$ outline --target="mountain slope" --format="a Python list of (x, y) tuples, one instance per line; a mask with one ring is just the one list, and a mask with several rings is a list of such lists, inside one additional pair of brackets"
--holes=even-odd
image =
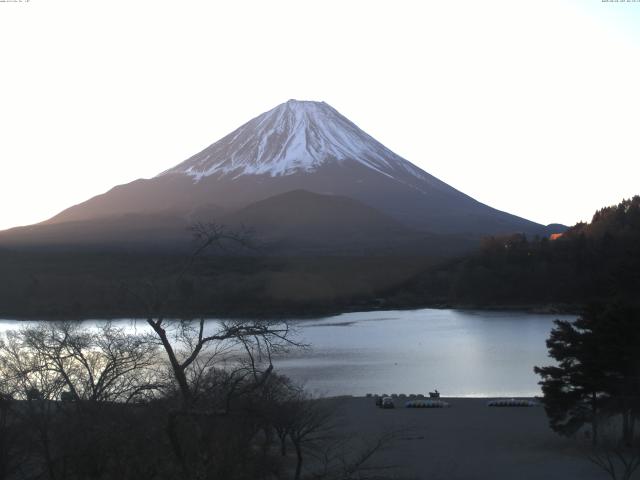
[(421, 236), (386, 215), (351, 198), (338, 196), (316, 194), (302, 190), (294, 190), (252, 204), (224, 218), (224, 223), (236, 227), (249, 224), (255, 232), (255, 236), (261, 244), (266, 245), (270, 251), (276, 249), (282, 252), (307, 252), (328, 251), (344, 253), (360, 253), (367, 251), (398, 250), (409, 242), (417, 249)]
[(106, 217), (96, 220), (81, 220), (21, 227), (0, 233), (0, 246), (31, 249), (45, 247), (49, 250), (94, 250), (160, 252), (165, 251), (188, 252), (194, 248), (190, 227), (194, 222), (207, 222), (213, 219), (235, 231), (250, 230), (253, 248), (233, 251), (255, 255), (352, 255), (359, 256), (371, 254), (449, 256), (467, 251), (474, 246), (467, 236), (440, 235), (418, 232), (405, 226), (383, 213), (356, 200), (346, 197), (318, 194), (301, 190), (295, 190), (259, 201), (232, 213), (225, 213), (213, 206), (204, 206), (193, 214), (189, 220), (171, 214), (130, 214)]
[[(183, 225), (204, 217), (229, 218), (251, 204), (288, 192), (299, 190), (321, 194), (350, 198), (376, 210), (408, 229), (441, 234), (466, 235), (476, 238), (483, 235), (519, 232), (546, 234), (543, 226), (487, 206), (456, 190), (392, 152), (325, 103), (291, 100), (251, 120), (217, 142), (185, 161), (151, 179), (142, 179), (120, 186), (64, 211), (39, 226), (54, 226), (81, 221), (87, 229), (93, 223), (103, 225), (138, 216), (147, 217), (147, 224), (157, 217), (164, 226), (167, 217), (173, 217), (175, 225)], [(259, 224), (261, 219), (254, 215), (251, 220)]]
[(374, 209), (348, 197), (325, 195), (308, 192), (304, 190), (296, 190), (271, 197), (248, 206), (230, 216), (230, 220), (252, 226), (259, 229), (269, 229), (272, 233), (274, 228), (287, 234), (313, 237), (331, 235), (331, 229), (335, 229), (336, 233), (361, 236), (372, 235), (390, 235), (407, 234), (409, 230), (396, 221)]

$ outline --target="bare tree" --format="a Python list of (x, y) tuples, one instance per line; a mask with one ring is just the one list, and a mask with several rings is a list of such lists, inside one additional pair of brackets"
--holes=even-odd
[(287, 406), (288, 413), (291, 417), (291, 421), (288, 428), (288, 434), (294, 447), (296, 455), (296, 462), (294, 479), (299, 480), (301, 478), (304, 456), (303, 454), (306, 449), (315, 452), (321, 450), (321, 443), (327, 441), (333, 433), (333, 426), (331, 422), (333, 418), (332, 410), (326, 405), (320, 402), (302, 397)]
[(597, 445), (591, 445), (591, 447), (584, 446), (584, 454), (587, 459), (602, 470), (613, 480), (630, 480), (634, 474), (640, 467), (640, 438), (636, 436), (628, 437), (619, 434), (628, 427), (615, 416), (603, 417), (599, 420), (601, 427), (601, 431), (600, 440)]
[(4, 423), (19, 422), (27, 443), (23, 452), (37, 452), (36, 464), (29, 466), (36, 472), (38, 462), (42, 462), (43, 470), (50, 479), (64, 479), (69, 471), (67, 459), (73, 458), (74, 467), (77, 471), (82, 460), (78, 455), (81, 450), (86, 459), (90, 454), (92, 461), (83, 462), (94, 475), (98, 475), (110, 455), (102, 446), (115, 437), (115, 432), (105, 429), (107, 424), (111, 430), (118, 423), (113, 406), (123, 404), (157, 391), (162, 385), (157, 382), (157, 346), (149, 340), (149, 335), (133, 335), (109, 322), (94, 328), (84, 328), (76, 323), (51, 322), (7, 332), (0, 343), (0, 377), (3, 390), (18, 403)]
[(278, 450), (282, 457), (288, 458), (287, 446), (292, 445), (294, 453), (291, 471), (293, 479), (309, 478), (331, 480), (343, 480), (373, 478), (386, 478), (379, 474), (388, 467), (383, 466), (375, 466), (371, 464), (374, 457), (396, 437), (397, 432), (389, 432), (371, 440), (363, 442), (340, 430), (339, 426), (340, 420), (337, 415), (341, 403), (340, 399), (317, 399), (309, 397), (302, 388), (294, 384), (288, 378), (275, 375), (269, 380), (272, 384), (266, 403), (268, 407), (268, 419), (279, 440)]
[(52, 425), (54, 421), (55, 406), (50, 400), (58, 398), (64, 387), (64, 381), (59, 375), (47, 368), (47, 359), (39, 352), (24, 348), (20, 336), (20, 332), (7, 332), (5, 338), (0, 344), (0, 370), (5, 390), (11, 397), (23, 400), (22, 408), (14, 409), (13, 413), (23, 421), (25, 429), (29, 431), (33, 444), (31, 450), (37, 450), (42, 460), (45, 469), (50, 479), (56, 479), (55, 461), (51, 436)]
[[(298, 344), (292, 339), (290, 326), (283, 321), (243, 320), (205, 321), (204, 317), (195, 320), (190, 317), (191, 308), (189, 295), (181, 295), (182, 286), (194, 269), (196, 261), (209, 249), (222, 250), (251, 247), (254, 243), (248, 230), (233, 231), (214, 223), (196, 223), (191, 230), (197, 245), (170, 282), (161, 283), (152, 279), (136, 289), (127, 288), (144, 311), (146, 323), (150, 326), (167, 362), (181, 406), (168, 411), (166, 430), (174, 453), (183, 471), (183, 478), (193, 478), (201, 467), (210, 463), (213, 454), (210, 446), (211, 428), (220, 427), (221, 421), (214, 422), (214, 418), (227, 413), (235, 399), (261, 388), (269, 378), (273, 370), (272, 356)], [(212, 388), (211, 379), (224, 380), (226, 389)], [(212, 408), (223, 399), (224, 409)], [(225, 398), (212, 398), (211, 394), (216, 392)], [(176, 321), (172, 316), (183, 317)]]
[(378, 437), (357, 447), (350, 438), (338, 438), (324, 446), (321, 450), (314, 452), (315, 457), (319, 458), (321, 467), (312, 473), (312, 477), (317, 480), (381, 480), (391, 478), (399, 478), (395, 475), (391, 476), (382, 474), (394, 468), (393, 466), (371, 464), (376, 455), (392, 443), (400, 432), (391, 431), (383, 434)]
[[(281, 352), (289, 346), (297, 345), (290, 337), (290, 328), (285, 322), (247, 320), (207, 322), (203, 319), (196, 321), (168, 321), (161, 317), (157, 318), (149, 317), (147, 321), (159, 339), (170, 366), (186, 409), (192, 407), (197, 395), (198, 379), (216, 365), (215, 360), (224, 354), (226, 360), (233, 351), (237, 355), (245, 353), (251, 367), (250, 372), (258, 386), (273, 371), (272, 356), (274, 352)], [(211, 327), (212, 331), (205, 331), (206, 326)]]
[(162, 386), (156, 381), (157, 361), (157, 348), (148, 335), (127, 333), (123, 328), (116, 327), (109, 321), (94, 329), (84, 328), (77, 323), (65, 322), (49, 322), (7, 333), (8, 344), (3, 353), (4, 366), (16, 382), (16, 393), (24, 395), (30, 390), (37, 389), (49, 400), (65, 397), (78, 401), (130, 401)]
[(18, 419), (14, 411), (16, 402), (11, 396), (3, 392), (3, 386), (0, 384), (0, 480), (4, 480), (14, 478), (21, 468), (28, 460), (30, 452), (25, 448), (24, 427)]
[[(197, 222), (190, 229), (196, 245), (170, 282), (163, 284), (151, 278), (138, 288), (123, 286), (138, 302), (145, 313), (146, 323), (151, 327), (165, 354), (185, 408), (191, 407), (196, 396), (198, 381), (223, 353), (240, 349), (246, 354), (253, 369), (254, 378), (258, 383), (260, 378), (266, 378), (272, 369), (271, 356), (273, 352), (295, 344), (290, 337), (290, 330), (286, 322), (271, 322), (255, 320), (225, 321), (207, 324), (203, 317), (196, 321), (189, 318), (181, 320), (171, 320), (169, 303), (175, 299), (183, 282), (192, 269), (197, 259), (202, 258), (207, 250), (227, 251), (239, 248), (256, 248), (251, 231), (243, 227), (239, 230), (231, 230), (222, 224)], [(188, 299), (182, 298), (182, 311), (187, 318), (191, 310)], [(259, 364), (267, 365), (263, 371), (259, 371)]]
[(613, 480), (630, 480), (635, 472), (640, 466), (640, 448), (628, 447), (624, 445), (619, 445), (614, 447), (608, 447), (604, 446), (598, 447), (594, 447), (592, 452), (588, 454), (588, 459), (594, 464), (604, 471)]

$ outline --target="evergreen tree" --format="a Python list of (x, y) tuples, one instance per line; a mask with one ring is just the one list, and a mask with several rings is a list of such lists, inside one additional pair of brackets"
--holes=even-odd
[(605, 307), (593, 306), (585, 310), (582, 316), (574, 322), (556, 320), (555, 325), (547, 342), (549, 353), (557, 362), (557, 366), (535, 367), (534, 371), (542, 377), (543, 402), (553, 430), (564, 435), (571, 435), (587, 424), (591, 424), (593, 443), (598, 441), (598, 423), (607, 416), (622, 416), (622, 435), (626, 444), (633, 442), (635, 421), (640, 412), (640, 309), (628, 306), (610, 305)]

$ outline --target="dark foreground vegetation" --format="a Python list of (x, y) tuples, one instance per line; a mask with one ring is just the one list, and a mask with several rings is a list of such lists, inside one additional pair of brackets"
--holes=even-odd
[(581, 438), (591, 444), (591, 449), (587, 451), (587, 458), (605, 471), (613, 479), (630, 479), (640, 467), (640, 433), (636, 425), (640, 419), (640, 308), (619, 303), (612, 303), (604, 305), (592, 305), (574, 322), (557, 320), (547, 344), (550, 356), (557, 361), (553, 366), (535, 367), (535, 371), (542, 377), (543, 402), (552, 429), (561, 435)]
[(143, 322), (152, 327), (147, 333), (133, 333), (107, 323), (96, 329), (81, 328), (77, 323), (46, 323), (7, 333), (0, 343), (0, 479), (230, 479), (329, 479), (374, 478), (363, 473), (365, 465), (386, 440), (382, 437), (361, 444), (339, 435), (334, 424), (334, 400), (312, 400), (286, 378), (274, 373), (269, 356), (286, 348), (296, 347), (285, 324), (239, 323), (218, 324), (211, 332), (200, 322), (167, 322), (155, 317)]

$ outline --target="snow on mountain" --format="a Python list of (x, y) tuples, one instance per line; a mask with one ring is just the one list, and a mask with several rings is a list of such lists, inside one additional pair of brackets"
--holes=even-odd
[(194, 156), (159, 175), (186, 174), (198, 181), (211, 175), (238, 177), (245, 175), (266, 175), (274, 177), (313, 172), (322, 166), (332, 162), (356, 162), (383, 175), (400, 180), (407, 173), (424, 181), (430, 176), (406, 160), (397, 155), (367, 134), (329, 105), (323, 102), (290, 100), (258, 116)]
[[(302, 195), (278, 197), (291, 200), (301, 215), (312, 211), (311, 204), (336, 205), (328, 196), (347, 197), (373, 209), (414, 231), (447, 234), (479, 236), (518, 232), (544, 234), (543, 226), (487, 206), (450, 186), (394, 153), (324, 102), (290, 100), (256, 117), (187, 160), (151, 179), (139, 179), (111, 190), (65, 210), (43, 224), (51, 225), (74, 222), (105, 222), (109, 219), (145, 219), (161, 229), (168, 229), (165, 219), (170, 217), (178, 223), (191, 222), (195, 219), (222, 218), (227, 222), (233, 222), (231, 217), (252, 204), (294, 191), (304, 191), (321, 196), (305, 196), (314, 200), (303, 208), (299, 201)], [(159, 233), (152, 238), (173, 235)], [(176, 235), (185, 233), (175, 226)], [(260, 205), (274, 206), (269, 202)], [(279, 218), (279, 214), (268, 217)]]

